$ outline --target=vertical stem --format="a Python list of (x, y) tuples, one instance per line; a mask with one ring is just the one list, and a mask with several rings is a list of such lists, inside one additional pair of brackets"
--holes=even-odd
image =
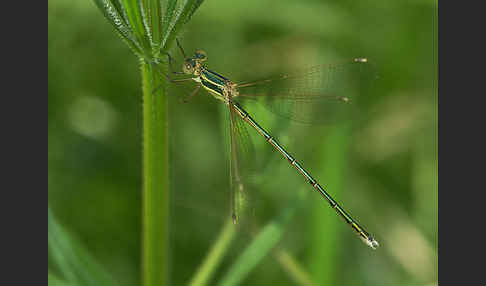
[(169, 281), (168, 277), (169, 241), (168, 237), (169, 211), (168, 156), (168, 103), (164, 88), (159, 88), (157, 93), (152, 94), (154, 89), (161, 83), (159, 78), (149, 64), (141, 61), (143, 92), (143, 166), (142, 221), (142, 285), (149, 286), (158, 285), (168, 285)]
[[(319, 200), (314, 200), (312, 208), (311, 230), (310, 237), (311, 252), (309, 256), (309, 268), (314, 282), (319, 285), (333, 285), (335, 282), (335, 272), (337, 261), (337, 252), (340, 242), (338, 235), (340, 227), (345, 228), (340, 218), (335, 215), (325, 202), (319, 198)], [(346, 202), (342, 202), (339, 194), (343, 192), (345, 171), (346, 151), (348, 135), (346, 126), (342, 125), (341, 126), (328, 128), (324, 146), (321, 150), (321, 162), (323, 162), (320, 174), (316, 175), (325, 189), (329, 191), (335, 198), (345, 206), (347, 206)]]

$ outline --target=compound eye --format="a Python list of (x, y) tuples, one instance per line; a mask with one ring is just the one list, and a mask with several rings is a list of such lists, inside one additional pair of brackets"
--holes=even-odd
[(195, 58), (199, 59), (201, 61), (205, 61), (207, 58), (206, 52), (202, 50), (197, 50), (195, 53)]
[(193, 61), (185, 61), (183, 65), (183, 72), (186, 74), (192, 74), (194, 71), (195, 62), (194, 64)]

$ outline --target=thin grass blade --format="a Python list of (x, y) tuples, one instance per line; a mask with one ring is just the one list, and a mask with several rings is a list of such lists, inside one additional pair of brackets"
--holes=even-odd
[(54, 274), (48, 271), (48, 285), (53, 286), (75, 286), (74, 284), (66, 282), (66, 281), (60, 278)]
[[(309, 273), (303, 269), (303, 268), (297, 261), (289, 252), (284, 249), (277, 249), (273, 253), (276, 259), (284, 270), (292, 279), (296, 285), (305, 286), (317, 286), (312, 280)], [(319, 284), (322, 285), (329, 285), (327, 284)]]
[(236, 228), (232, 220), (228, 218), (225, 223), (218, 237), (205, 258), (201, 265), (198, 269), (188, 285), (191, 286), (204, 286), (208, 284), (211, 280), (214, 274), (221, 263), (224, 256), (232, 241), (234, 237), (236, 232)]
[[(312, 200), (308, 205), (312, 215), (308, 221), (309, 225), (309, 251), (306, 256), (310, 271), (315, 282), (320, 285), (333, 285), (339, 281), (336, 275), (336, 259), (338, 258), (339, 250), (343, 248), (342, 242), (339, 238), (339, 229), (344, 227), (340, 219), (331, 214), (332, 211), (326, 206), (322, 204), (322, 200), (320, 198)], [(349, 141), (349, 127), (344, 125), (330, 127), (326, 129), (326, 139), (319, 149), (315, 153), (316, 157), (321, 159), (321, 169), (316, 171), (325, 175), (325, 181), (326, 187), (332, 191), (333, 196), (340, 197), (346, 188), (345, 180), (346, 176), (346, 165)], [(317, 194), (310, 194), (314, 196)]]
[(81, 244), (79, 241), (72, 236), (58, 223), (49, 207), (48, 208), (48, 248), (49, 254), (52, 258), (54, 263), (68, 282), (77, 285), (118, 285), (109, 273), (105, 270), (101, 264), (97, 262)]
[(299, 203), (294, 203), (283, 211), (279, 217), (265, 226), (256, 237), (252, 240), (250, 244), (237, 259), (217, 285), (220, 286), (232, 286), (240, 284), (248, 275), (263, 259), (266, 255), (270, 253), (280, 240), (282, 237), (286, 226), (293, 216)]

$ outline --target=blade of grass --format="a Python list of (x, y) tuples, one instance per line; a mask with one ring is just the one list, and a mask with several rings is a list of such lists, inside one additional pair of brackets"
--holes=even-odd
[[(338, 230), (342, 223), (335, 215), (331, 209), (319, 198), (312, 201), (312, 212), (309, 229), (310, 244), (309, 248), (311, 251), (308, 256), (308, 260), (309, 269), (314, 281), (319, 285), (333, 285), (335, 280), (336, 255), (339, 242), (337, 239), (339, 231)], [(328, 127), (324, 146), (321, 150), (321, 156), (323, 164), (322, 173), (325, 180), (325, 185), (327, 189), (332, 190), (332, 196), (339, 198), (339, 193), (344, 187), (343, 183), (345, 159), (346, 155), (347, 137), (346, 127), (341, 125), (337, 127)]]
[(168, 158), (168, 103), (164, 88), (159, 88), (157, 93), (153, 93), (154, 88), (162, 82), (150, 64), (141, 59), (141, 64), (143, 88), (143, 180), (143, 224), (142, 277), (143, 285), (152, 286), (168, 285), (169, 280), (168, 276), (169, 238), (169, 191)]
[(100, 263), (97, 262), (81, 244), (80, 242), (69, 234), (56, 220), (49, 206), (48, 207), (48, 250), (53, 262), (57, 267), (68, 283), (79, 285), (117, 285), (111, 276), (105, 270)]
[(262, 260), (276, 245), (280, 240), (287, 224), (293, 216), (302, 199), (302, 198), (285, 209), (280, 216), (266, 225), (252, 241), (249, 245), (237, 259), (217, 285), (220, 286), (231, 286), (240, 284), (253, 268), (254, 269)]
[(189, 284), (191, 286), (202, 286), (206, 285), (211, 279), (215, 271), (221, 262), (228, 248), (234, 237), (236, 231), (236, 227), (233, 222), (232, 218), (228, 217), (228, 219), (225, 223), (223, 228), (215, 242), (203, 262), (194, 275)]
[(69, 283), (58, 277), (54, 274), (48, 271), (48, 285), (53, 286), (74, 286), (73, 284)]
[(299, 264), (287, 251), (281, 249), (277, 249), (274, 251), (274, 255), (279, 263), (284, 269), (287, 274), (292, 278), (297, 285), (308, 286), (316, 286), (310, 277), (308, 273), (304, 270), (302, 268)]

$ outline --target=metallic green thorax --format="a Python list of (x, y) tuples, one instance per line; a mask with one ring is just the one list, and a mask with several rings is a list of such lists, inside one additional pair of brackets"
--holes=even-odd
[(210, 70), (203, 68), (202, 67), (200, 76), (201, 84), (204, 88), (210, 92), (215, 98), (226, 101), (224, 96), (223, 91), (228, 80), (222, 76), (210, 71)]
[(204, 88), (210, 93), (217, 99), (224, 101), (225, 103), (229, 103), (229, 97), (235, 97), (239, 94), (236, 89), (236, 84), (232, 82), (228, 79), (200, 65), (199, 77), (193, 80), (200, 82), (203, 88)]
[(205, 89), (217, 99), (221, 100), (228, 104), (230, 101), (230, 97), (235, 97), (238, 95), (238, 91), (236, 89), (236, 84), (232, 82), (228, 79), (221, 75), (208, 69), (202, 64), (202, 60), (196, 56), (192, 58), (186, 59), (185, 68), (185, 73), (189, 73), (196, 77), (193, 78), (194, 81), (201, 83), (202, 87)]

